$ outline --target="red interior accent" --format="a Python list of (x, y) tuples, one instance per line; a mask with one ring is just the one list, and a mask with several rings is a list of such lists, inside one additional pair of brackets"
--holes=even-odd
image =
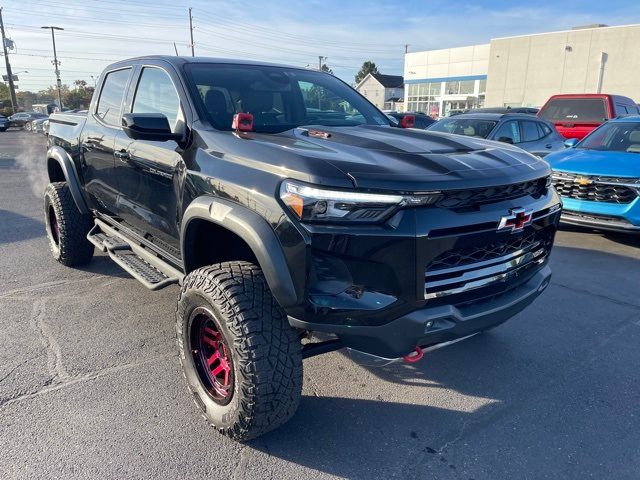
[(402, 128), (413, 128), (415, 125), (415, 116), (413, 115), (406, 115), (401, 119), (400, 124)]
[(232, 129), (239, 131), (253, 131), (253, 115), (249, 113), (238, 113), (233, 116)]
[(410, 363), (414, 363), (422, 359), (424, 355), (424, 353), (422, 349), (418, 346), (416, 346), (414, 351), (408, 355), (404, 356), (403, 358), (405, 362)]

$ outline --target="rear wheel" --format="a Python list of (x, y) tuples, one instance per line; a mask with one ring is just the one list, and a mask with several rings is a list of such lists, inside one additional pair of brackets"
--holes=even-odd
[(94, 246), (87, 240), (86, 236), (92, 226), (92, 216), (82, 214), (78, 209), (72, 197), (66, 182), (57, 182), (48, 185), (45, 191), (45, 225), (51, 251), (55, 259), (66, 266), (81, 265), (91, 260), (94, 252)]
[(31, 131), (32, 127), (31, 129), (31, 123), (27, 122), (24, 126), (24, 129), (27, 131)]
[(236, 440), (246, 440), (257, 437), (285, 423), (295, 412), (300, 401), (302, 384), (302, 363), (301, 348), (297, 333), (289, 324), (286, 316), (273, 297), (259, 268), (247, 262), (227, 262), (195, 270), (185, 278), (177, 306), (177, 340), (183, 372), (196, 403), (209, 423), (222, 433)]

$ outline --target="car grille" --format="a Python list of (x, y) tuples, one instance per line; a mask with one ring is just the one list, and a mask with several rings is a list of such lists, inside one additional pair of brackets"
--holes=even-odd
[(430, 262), (425, 273), (425, 299), (440, 298), (449, 295), (459, 294), (500, 283), (505, 283), (529, 270), (544, 263), (548, 256), (553, 242), (553, 231), (549, 229), (531, 230), (522, 236), (512, 236), (503, 240), (481, 245), (447, 251)]
[(636, 188), (629, 185), (638, 182), (634, 179), (613, 177), (591, 176), (584, 176), (566, 173), (565, 172), (554, 174), (553, 179), (554, 186), (561, 197), (598, 202), (625, 204), (633, 202), (638, 196), (638, 191), (640, 191), (640, 182)]
[(547, 194), (548, 184), (547, 176), (538, 179), (520, 183), (472, 189), (444, 191), (435, 203), (438, 207), (456, 210), (470, 208), (485, 204), (494, 203), (510, 199), (518, 198), (530, 195), (537, 199)]

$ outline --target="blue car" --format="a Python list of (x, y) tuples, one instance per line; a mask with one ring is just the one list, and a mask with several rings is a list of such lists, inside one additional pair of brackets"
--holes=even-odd
[(640, 232), (640, 116), (628, 116), (608, 121), (580, 141), (573, 139), (565, 141), (567, 149), (550, 154), (546, 158), (553, 170), (553, 182), (564, 203), (562, 222), (605, 230), (629, 232)]

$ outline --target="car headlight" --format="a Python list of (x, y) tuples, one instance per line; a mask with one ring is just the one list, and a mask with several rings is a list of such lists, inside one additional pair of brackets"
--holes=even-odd
[(280, 193), (281, 200), (299, 220), (311, 222), (344, 222), (375, 223), (386, 219), (399, 208), (406, 206), (420, 206), (432, 204), (439, 196), (439, 192), (432, 192), (416, 195), (388, 194), (353, 191), (331, 190), (287, 180), (281, 184)]

